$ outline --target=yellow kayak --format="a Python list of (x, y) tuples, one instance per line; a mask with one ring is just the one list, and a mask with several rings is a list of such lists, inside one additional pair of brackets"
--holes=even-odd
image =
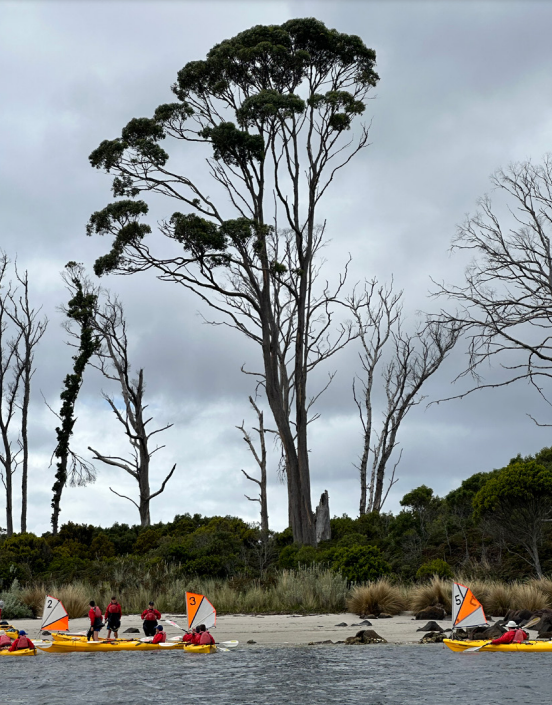
[(492, 645), (486, 640), (474, 640), (460, 641), (448, 639), (444, 639), (443, 642), (450, 650), (457, 652), (462, 652), (468, 649), (481, 646), (480, 651), (503, 652), (552, 652), (552, 641), (527, 641), (520, 644), (504, 644)]
[[(138, 640), (118, 639), (113, 639), (109, 640), (101, 639), (95, 644), (106, 644), (106, 651), (113, 650), (110, 645), (119, 645), (124, 646), (137, 643), (147, 647), (159, 647), (166, 650), (170, 645), (175, 649), (180, 649), (192, 653), (211, 653), (217, 650), (215, 645), (184, 645), (184, 642), (166, 642), (164, 645), (152, 644)], [(87, 641), (87, 637), (82, 635), (76, 636), (53, 632), (52, 636), (56, 644), (78, 643), (85, 644), (91, 644)], [(133, 647), (131, 649), (121, 648), (115, 650), (140, 650)], [(93, 646), (90, 651), (98, 650), (98, 646)], [(51, 647), (46, 647), (51, 651)], [(150, 648), (142, 650), (152, 650)]]
[(21, 649), (11, 652), (6, 649), (0, 650), (0, 656), (36, 656), (36, 649)]
[(109, 641), (101, 641), (95, 642), (77, 637), (73, 639), (68, 639), (56, 640), (47, 645), (38, 646), (40, 649), (49, 653), (94, 652), (143, 651), (170, 651), (174, 650), (185, 651), (192, 653), (211, 653), (217, 648), (209, 645), (201, 646), (202, 645), (185, 647), (181, 642), (155, 644), (133, 640)]

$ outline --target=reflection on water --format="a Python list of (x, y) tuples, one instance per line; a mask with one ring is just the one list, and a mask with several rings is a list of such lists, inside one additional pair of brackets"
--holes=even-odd
[(484, 653), (455, 654), (439, 645), (422, 646), (388, 646), (247, 648), (211, 655), (194, 655), (177, 652), (39, 655), (35, 658), (0, 658), (2, 702), (12, 705), (64, 705), (84, 702), (94, 705), (140, 705), (159, 703), (187, 705), (201, 700), (218, 705), (322, 705), (331, 704), (396, 705), (419, 703), (440, 705), (476, 701), (491, 705), (512, 702), (546, 703), (552, 694), (551, 654)]

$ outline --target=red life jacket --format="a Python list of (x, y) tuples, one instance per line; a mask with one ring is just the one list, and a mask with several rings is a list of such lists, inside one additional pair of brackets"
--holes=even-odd
[(166, 641), (166, 636), (167, 636), (165, 631), (158, 630), (154, 637), (153, 638), (152, 643), (165, 643)]
[(156, 610), (152, 608), (148, 608), (145, 612), (144, 616), (144, 620), (147, 621), (156, 621), (157, 617)]
[(513, 637), (513, 643), (521, 643), (527, 639), (528, 635), (523, 629), (519, 628), (515, 631), (514, 639)]
[(188, 642), (188, 643), (192, 642), (193, 638), (194, 635), (190, 633), (189, 634), (185, 634), (182, 639), (183, 642)]
[(17, 644), (16, 649), (26, 649), (30, 647), (30, 645), (29, 641), (26, 636), (19, 636), (17, 640)]
[(12, 642), (10, 638), (6, 635), (2, 635), (1, 637), (0, 635), (0, 647), (5, 646), (10, 646)]
[(200, 643), (201, 635), (197, 632), (193, 634), (192, 639), (191, 641), (193, 645), (199, 645)]
[(106, 615), (107, 613), (114, 614), (121, 614), (121, 607), (119, 603), (109, 603), (106, 610)]
[(207, 631), (205, 631), (201, 633), (199, 644), (204, 645), (208, 645), (215, 644), (215, 641), (211, 634)]

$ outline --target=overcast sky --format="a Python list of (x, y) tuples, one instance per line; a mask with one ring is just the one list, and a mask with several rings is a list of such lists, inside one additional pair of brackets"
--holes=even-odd
[[(48, 465), (55, 442), (55, 419), (42, 402), (41, 392), (54, 408), (72, 360), (56, 308), (67, 299), (59, 274), (67, 260), (80, 260), (91, 270), (94, 259), (108, 249), (108, 241), (84, 236), (87, 217), (110, 201), (110, 178), (91, 168), (87, 156), (104, 139), (115, 138), (132, 117), (151, 116), (158, 104), (174, 100), (169, 88), (187, 61), (202, 59), (213, 45), (255, 24), (279, 24), (292, 17), (315, 17), (341, 32), (358, 34), (376, 53), (380, 80), (366, 111), (372, 122), (369, 147), (339, 177), (319, 211), (329, 230), (328, 274), (339, 270), (348, 251), (353, 257), (353, 279), (376, 277), (404, 289), (409, 326), (414, 326), (416, 310), (435, 310), (440, 304), (428, 298), (432, 278), (460, 284), (466, 260), (448, 251), (456, 227), (490, 188), (489, 174), (510, 162), (530, 158), (538, 161), (552, 146), (552, 56), (549, 33), (552, 22), (551, 2), (300, 2), (178, 2), (58, 2), (0, 2), (0, 52), (2, 108), (0, 112), (0, 246), (29, 271), (34, 302), (41, 304), (51, 323), (38, 352), (31, 413), (30, 530), (48, 531), (54, 469)], [(240, 373), (241, 364), (258, 365), (258, 353), (235, 333), (203, 325), (198, 300), (175, 285), (163, 284), (146, 274), (125, 278), (110, 276), (101, 283), (120, 295), (127, 312), (134, 368), (144, 367), (151, 410), (157, 424), (175, 423), (163, 438), (166, 448), (154, 456), (151, 488), (155, 491), (174, 461), (178, 467), (164, 494), (152, 501), (152, 521), (166, 521), (184, 512), (230, 514), (256, 521), (258, 508), (243, 497), (254, 491), (239, 470), (255, 471), (236, 425), (253, 422), (246, 397), (253, 392), (251, 379)], [(403, 494), (424, 482), (442, 496), (471, 474), (503, 466), (513, 455), (532, 453), (551, 443), (549, 430), (536, 427), (526, 414), (545, 416), (550, 413), (525, 384), (438, 405), (421, 405), (409, 415), (400, 436), (403, 456), (387, 508), (396, 511)], [(358, 365), (353, 347), (329, 365), (338, 375), (318, 407), (321, 414), (310, 435), (313, 500), (328, 488), (332, 514), (357, 514), (359, 486), (354, 463), (361, 450), (360, 426), (351, 395), (351, 379)], [(116, 521), (138, 523), (137, 508), (108, 490), (138, 496), (130, 476), (99, 466), (96, 485), (64, 491), (61, 520), (110, 525)], [(89, 374), (79, 399), (73, 449), (89, 459), (88, 445), (123, 455), (126, 443), (100, 393), (114, 390), (95, 374)], [(428, 400), (450, 396), (452, 380), (466, 362), (460, 346), (427, 387)], [(271, 528), (285, 528), (288, 503), (273, 460), (270, 468), (269, 509)], [(19, 497), (14, 514), (18, 528)]]

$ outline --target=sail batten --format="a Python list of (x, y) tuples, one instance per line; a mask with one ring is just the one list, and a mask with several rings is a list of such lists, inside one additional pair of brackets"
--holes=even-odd
[(47, 629), (54, 630), (69, 630), (69, 620), (67, 611), (61, 601), (53, 596), (47, 595), (45, 600), (42, 619), (41, 630)]
[(453, 583), (452, 598), (452, 625), (453, 629), (460, 628), (466, 628), (480, 626), (485, 626), (488, 624), (483, 607), (474, 595), (469, 587), (459, 583)]

